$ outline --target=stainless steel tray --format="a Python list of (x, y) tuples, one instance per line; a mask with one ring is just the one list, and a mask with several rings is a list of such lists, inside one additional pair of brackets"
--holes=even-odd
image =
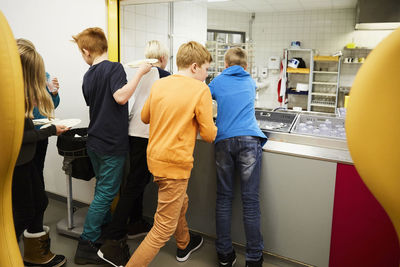
[(315, 115), (303, 114), (299, 114), (299, 115), (295, 123), (290, 132), (302, 135), (316, 136), (330, 138), (346, 140), (345, 127), (345, 122), (344, 118), (328, 116)]

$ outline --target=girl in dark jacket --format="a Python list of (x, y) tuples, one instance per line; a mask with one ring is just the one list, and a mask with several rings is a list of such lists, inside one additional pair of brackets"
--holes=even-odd
[(18, 240), (22, 232), (24, 237), (24, 264), (27, 266), (37, 266), (54, 267), (64, 265), (66, 261), (65, 256), (53, 254), (50, 250), (49, 227), (43, 225), (43, 218), (45, 210), (48, 204), (48, 200), (44, 188), (43, 180), (41, 180), (33, 161), (36, 148), (36, 143), (53, 135), (58, 135), (68, 130), (65, 126), (55, 125), (39, 130), (35, 129), (32, 121), (33, 115), (33, 108), (36, 106), (42, 114), (51, 119), (53, 113), (54, 107), (52, 100), (46, 90), (46, 77), (44, 67), (43, 59), (30, 42), (17, 42), (22, 66), (24, 82), (25, 102), (25, 123), (22, 144), (16, 165), (14, 169), (12, 188), (12, 198), (14, 222), (16, 234)]

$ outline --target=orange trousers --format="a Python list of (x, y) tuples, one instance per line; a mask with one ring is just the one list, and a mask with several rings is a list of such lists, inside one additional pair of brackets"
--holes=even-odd
[(161, 247), (163, 247), (173, 234), (174, 235), (179, 249), (185, 249), (190, 241), (190, 237), (187, 222), (185, 216), (188, 205), (188, 197), (186, 193), (188, 182), (189, 179), (172, 179), (155, 177), (155, 182), (159, 185), (158, 194), (158, 204), (154, 219), (154, 225), (140, 245), (131, 257), (126, 267), (146, 267), (153, 259), (157, 254)]

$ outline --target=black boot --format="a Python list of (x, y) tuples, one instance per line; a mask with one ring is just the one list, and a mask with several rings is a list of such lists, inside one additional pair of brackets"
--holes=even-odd
[(74, 260), (75, 264), (81, 265), (88, 264), (93, 264), (98, 265), (107, 264), (96, 254), (99, 249), (94, 243), (89, 240), (87, 240), (79, 239), (79, 241)]
[(236, 257), (235, 250), (234, 250), (230, 253), (226, 254), (222, 254), (218, 253), (219, 266), (222, 267), (231, 267), (235, 265), (236, 261)]
[(261, 258), (259, 260), (255, 261), (246, 261), (246, 265), (244, 266), (249, 267), (262, 267), (263, 263), (263, 256), (261, 256)]
[(120, 240), (106, 240), (104, 244), (100, 247), (99, 251), (97, 252), (98, 256), (110, 264), (116, 267), (122, 267), (126, 265), (130, 258), (129, 250), (129, 246), (126, 243), (126, 238), (124, 238)]

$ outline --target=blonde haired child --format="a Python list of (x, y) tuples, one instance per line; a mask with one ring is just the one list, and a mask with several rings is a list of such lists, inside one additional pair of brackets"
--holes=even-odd
[(261, 169), (262, 147), (268, 139), (259, 128), (255, 116), (254, 104), (255, 98), (255, 82), (247, 71), (247, 53), (240, 47), (228, 49), (225, 55), (225, 65), (226, 69), (209, 84), (212, 96), (218, 103), (216, 124), (218, 131), (215, 143), (215, 155), (217, 174), (216, 228), (217, 238), (216, 243), (219, 265), (229, 267), (234, 265), (236, 261), (236, 255), (232, 245), (231, 234), (231, 218), (234, 189), (235, 173), (239, 173), (243, 208), (243, 219), (246, 237), (246, 267), (261, 267), (263, 262), (263, 240), (260, 229), (259, 185)]
[(225, 53), (224, 59), (226, 66), (229, 67), (236, 65), (240, 66), (244, 69), (247, 69), (247, 52), (243, 49), (239, 47), (235, 47), (230, 49)]
[(24, 87), (26, 100), (25, 103), (26, 113), (26, 117), (33, 118), (33, 110), (36, 105), (39, 111), (39, 112), (49, 118), (53, 118), (54, 105), (46, 89), (46, 76), (45, 72), (43, 59), (41, 57), (36, 51), (33, 43), (28, 40), (24, 39), (16, 39), (19, 51), (21, 58), (21, 62), (23, 70), (24, 76)]
[(188, 205), (188, 198), (186, 191), (191, 170), (193, 166), (193, 152), (198, 130), (203, 139), (208, 142), (213, 142), (216, 132), (212, 117), (212, 101), (210, 92), (204, 81), (207, 76), (207, 70), (212, 59), (205, 47), (194, 41), (181, 45), (177, 54), (178, 73), (159, 80), (152, 86), (149, 98), (144, 105), (141, 115), (142, 121), (150, 124), (149, 142), (147, 149), (147, 161), (149, 169), (158, 185), (158, 205), (154, 220), (154, 225), (133, 255), (126, 266), (147, 266), (173, 234), (177, 243), (177, 252), (176, 259), (181, 262), (187, 260), (192, 252), (198, 249), (202, 244), (203, 240), (201, 236), (189, 233), (188, 227), (185, 216)]
[(48, 117), (52, 116), (54, 107), (52, 102), (46, 89), (45, 73), (43, 60), (30, 41), (26, 41), (17, 40), (17, 44), (22, 66), (24, 83), (25, 99), (25, 122), (23, 139), (22, 144), (16, 165), (14, 169), (12, 185), (12, 196), (14, 224), (17, 238), (23, 233), (24, 239), (24, 264), (28, 266), (62, 266), (66, 261), (65, 256), (53, 254), (50, 249), (49, 227), (43, 225), (43, 216), (48, 204), (48, 199), (44, 187), (44, 183), (34, 165), (33, 159), (38, 141), (47, 138), (52, 135), (58, 135), (67, 130), (66, 126), (52, 125), (44, 129), (36, 130), (32, 122), (34, 105), (38, 108), (40, 112)]
[[(36, 146), (35, 155), (33, 161), (35, 165), (40, 177), (43, 182), (44, 180), (44, 166), (48, 145), (48, 138), (45, 138), (36, 142)], [(60, 97), (58, 93), (59, 87), (58, 79), (54, 76), (51, 81), (49, 81), (51, 76), (46, 71), (46, 80), (49, 82), (46, 82), (46, 94), (50, 97), (55, 109), (59, 105)], [(54, 114), (44, 111), (43, 115), (35, 104), (33, 108), (33, 119), (38, 119), (51, 118)], [(32, 42), (26, 39), (21, 38), (17, 39), (17, 44), (21, 47), (28, 47), (34, 50), (36, 49)], [(48, 97), (44, 96), (45, 100), (43, 101), (41, 106), (45, 106), (45, 109), (53, 111), (53, 109), (48, 101)], [(35, 129), (40, 129), (43, 125), (35, 125)], [(49, 90), (50, 82), (52, 85), (52, 91)], [(44, 93), (41, 90), (40, 93)], [(42, 77), (42, 74), (39, 76)], [(33, 86), (27, 86), (32, 87)]]
[(157, 40), (151, 40), (146, 44), (145, 51), (145, 57), (149, 59), (154, 58), (154, 59), (158, 59), (158, 63), (160, 64), (162, 69), (165, 69), (168, 59), (169, 53), (166, 47)]

